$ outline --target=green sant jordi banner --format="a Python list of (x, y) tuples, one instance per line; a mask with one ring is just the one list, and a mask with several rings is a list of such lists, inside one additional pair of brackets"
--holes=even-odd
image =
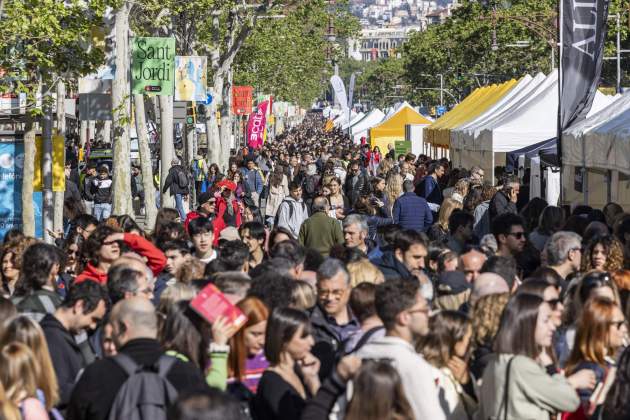
[(134, 37), (132, 43), (132, 69), (131, 73), (133, 94), (165, 95), (173, 95), (174, 89), (174, 78), (175, 38), (153, 37)]

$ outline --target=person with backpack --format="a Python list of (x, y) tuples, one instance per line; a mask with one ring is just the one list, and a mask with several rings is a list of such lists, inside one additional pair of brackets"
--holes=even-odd
[(321, 176), (317, 172), (317, 166), (313, 163), (309, 163), (306, 170), (306, 176), (304, 177), (302, 189), (303, 189), (303, 198), (308, 208), (310, 209), (312, 205), (314, 198), (316, 197), (320, 187)]
[(274, 225), (276, 227), (288, 229), (292, 234), (294, 239), (298, 239), (300, 230), (302, 224), (308, 217), (308, 212), (306, 204), (302, 201), (302, 188), (299, 182), (291, 181), (289, 188), (289, 196), (284, 199), (278, 208)]
[(162, 193), (166, 193), (166, 191), (170, 189), (171, 196), (175, 196), (176, 207), (180, 215), (181, 220), (186, 220), (186, 213), (183, 206), (183, 201), (187, 199), (189, 192), (189, 182), (187, 173), (181, 165), (179, 158), (173, 158), (171, 164), (169, 171), (162, 190)]
[[(203, 183), (207, 180), (208, 176), (208, 168), (205, 160), (201, 154), (197, 154), (191, 163), (191, 170), (195, 186), (195, 192), (198, 198), (203, 191)], [(201, 202), (198, 203), (201, 204)]]
[(99, 221), (105, 220), (111, 215), (112, 201), (112, 180), (109, 175), (109, 168), (105, 165), (100, 165), (98, 172), (98, 177), (93, 179), (90, 185), (90, 190), (94, 201), (93, 212), (93, 216)]
[(165, 355), (157, 339), (158, 322), (154, 306), (146, 299), (135, 297), (118, 302), (111, 312), (112, 337), (118, 351), (116, 356), (98, 360), (86, 368), (75, 387), (66, 415), (66, 420), (100, 420), (113, 419), (138, 420), (143, 419), (166, 420), (169, 407), (174, 404), (179, 393), (188, 390), (207, 388), (202, 371), (192, 363)]

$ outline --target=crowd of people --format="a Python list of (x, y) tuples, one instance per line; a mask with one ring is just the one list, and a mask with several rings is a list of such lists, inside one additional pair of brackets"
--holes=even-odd
[[(69, 219), (66, 231), (51, 246), (13, 229), (6, 234), (0, 253), (3, 296), (0, 300), (0, 415), (3, 419), (135, 419), (374, 420), (565, 419), (630, 419), (630, 357), (627, 322), (630, 287), (630, 215), (613, 202), (598, 210), (587, 206), (558, 207), (528, 196), (517, 177), (502, 173), (496, 186), (488, 183), (482, 168), (453, 168), (448, 161), (410, 154), (397, 156), (391, 144), (386, 154), (366, 144), (355, 144), (339, 131), (325, 131), (322, 116), (309, 113), (302, 123), (258, 150), (243, 149), (234, 154), (224, 175), (216, 164), (194, 159), (192, 184), (180, 179), (181, 163), (176, 159), (165, 190), (177, 196), (177, 209), (161, 207), (152, 230), (144, 230), (128, 215), (110, 215), (99, 199), (92, 202), (95, 215), (84, 212)], [(190, 303), (210, 283), (247, 317), (239, 327), (223, 316), (209, 323)], [(105, 194), (105, 171), (85, 185), (93, 198)], [(188, 213), (182, 204), (195, 188), (196, 208)]]

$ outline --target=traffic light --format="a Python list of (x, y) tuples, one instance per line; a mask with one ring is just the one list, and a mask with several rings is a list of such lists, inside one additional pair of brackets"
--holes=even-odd
[(196, 124), (197, 118), (197, 110), (194, 102), (191, 103), (187, 105), (187, 110), (186, 123), (190, 125)]

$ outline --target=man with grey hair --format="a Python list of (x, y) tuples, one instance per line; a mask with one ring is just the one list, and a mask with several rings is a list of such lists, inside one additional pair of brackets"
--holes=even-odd
[(186, 213), (184, 209), (183, 201), (187, 199), (189, 192), (189, 183), (188, 174), (182, 166), (180, 160), (176, 157), (171, 160), (171, 167), (165, 180), (162, 192), (164, 195), (169, 188), (171, 196), (175, 196), (176, 207), (183, 222), (186, 218)]
[(367, 220), (365, 216), (357, 214), (351, 214), (344, 219), (343, 224), (344, 245), (348, 248), (357, 248), (367, 255), (370, 251), (366, 242), (369, 231)]
[(546, 244), (543, 251), (543, 255), (546, 260), (546, 265), (557, 272), (562, 279), (566, 280), (569, 275), (580, 270), (582, 256), (581, 251), (582, 238), (577, 233), (566, 231), (559, 231), (552, 235)]
[[(149, 300), (139, 297), (134, 297), (120, 301), (115, 305), (111, 313), (112, 337), (120, 355), (99, 360), (88, 366), (83, 373), (74, 389), (67, 412), (67, 418), (77, 419), (104, 420), (108, 418), (116, 396), (129, 377), (122, 365), (117, 359), (123, 358), (131, 363), (147, 369), (155, 369), (164, 353), (157, 339), (157, 315), (154, 307)], [(177, 392), (206, 387), (205, 380), (200, 370), (194, 363), (175, 358), (165, 376)]]
[(328, 216), (329, 205), (327, 197), (320, 196), (313, 199), (312, 210), (312, 214), (302, 225), (299, 232), (299, 243), (305, 247), (314, 249), (324, 256), (328, 256), (332, 247), (338, 244), (343, 244), (344, 239), (340, 224), (337, 220)]
[(343, 348), (342, 343), (360, 329), (360, 324), (353, 314), (349, 306), (349, 302), (351, 289), (349, 273), (341, 261), (333, 258), (327, 258), (320, 266), (317, 272), (317, 304), (310, 312), (310, 316), (315, 343), (312, 352), (321, 361), (320, 378), (328, 377), (334, 366), (336, 356)]

